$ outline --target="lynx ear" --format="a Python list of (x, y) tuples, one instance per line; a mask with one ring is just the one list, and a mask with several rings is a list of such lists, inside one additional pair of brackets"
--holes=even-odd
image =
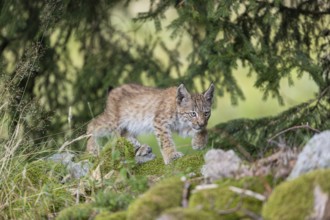
[(177, 89), (177, 93), (176, 98), (178, 103), (180, 104), (182, 101), (186, 101), (191, 97), (189, 93), (183, 84), (181, 84)]
[(210, 86), (203, 94), (206, 100), (210, 102), (211, 103), (213, 102), (214, 86), (214, 85), (212, 82)]

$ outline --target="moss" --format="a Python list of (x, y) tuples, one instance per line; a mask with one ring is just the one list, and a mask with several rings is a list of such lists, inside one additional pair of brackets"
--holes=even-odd
[(51, 161), (37, 160), (28, 164), (20, 174), (15, 177), (14, 178), (15, 183), (21, 187), (19, 188), (25, 188), (27, 184), (34, 187), (38, 185), (43, 185), (49, 183), (59, 183), (62, 179), (67, 173), (66, 167), (64, 165), (57, 163), (55, 163)]
[(160, 175), (164, 174), (166, 170), (166, 166), (162, 158), (159, 157), (155, 159), (139, 165), (135, 167), (134, 172), (137, 175), (147, 176), (150, 175)]
[(108, 191), (109, 192), (100, 191), (95, 197), (95, 206), (99, 207), (103, 207), (112, 212), (115, 212), (126, 209), (133, 198), (133, 195), (129, 194), (130, 193), (125, 193), (124, 188), (123, 191), (119, 193), (118, 192)]
[(95, 163), (96, 162), (96, 158), (95, 155), (86, 151), (79, 154), (79, 155), (74, 158), (74, 162), (78, 162), (87, 160), (92, 163)]
[(284, 220), (288, 219), (306, 219), (312, 214), (313, 210), (314, 198), (313, 191), (315, 186), (318, 185), (320, 186), (323, 192), (330, 193), (330, 168), (325, 170), (318, 170), (301, 176), (296, 179), (290, 181), (284, 182), (275, 188), (268, 200), (265, 204), (263, 208), (262, 213), (265, 219), (275, 220), (278, 219)]
[(174, 161), (173, 162), (168, 168), (170, 169), (168, 170), (175, 170), (175, 172), (187, 174), (188, 173), (195, 172), (193, 173), (199, 174), (202, 166), (204, 165), (204, 151), (200, 151), (193, 154), (185, 155), (185, 156)]
[(109, 212), (102, 212), (95, 217), (94, 220), (126, 220), (127, 216), (127, 212), (125, 211), (122, 211), (113, 213)]
[(134, 167), (135, 165), (135, 155), (134, 148), (130, 142), (129, 142), (124, 138), (119, 138), (115, 140), (113, 140), (108, 142), (102, 150), (98, 159), (95, 164), (95, 166), (100, 165), (101, 174), (104, 175), (108, 173), (112, 170), (118, 170), (124, 167)]
[(91, 217), (96, 215), (97, 213), (97, 209), (93, 207), (93, 205), (89, 203), (84, 203), (86, 204), (79, 204), (62, 210), (58, 215), (56, 219), (57, 220), (86, 220), (91, 219)]
[(182, 195), (183, 183), (178, 177), (173, 177), (160, 182), (150, 189), (140, 197), (131, 204), (128, 209), (128, 219), (141, 220), (156, 219), (156, 217), (160, 215), (162, 211), (163, 211), (169, 208), (176, 207), (180, 206), (181, 200)]
[(162, 217), (165, 219), (178, 220), (202, 220), (200, 219), (209, 220), (214, 220), (219, 219), (219, 216), (211, 212), (208, 212), (195, 209), (176, 207), (178, 208), (173, 208), (165, 211), (165, 212), (162, 213)]
[(168, 165), (165, 165), (163, 159), (159, 157), (151, 161), (136, 166), (134, 170), (136, 175), (141, 175), (145, 176), (152, 175), (172, 175), (176, 173), (178, 173), (185, 174), (193, 172), (197, 174), (199, 174), (202, 166), (204, 163), (203, 152), (198, 152), (189, 155), (185, 155), (185, 156), (174, 161)]
[(231, 179), (226, 179), (219, 181), (217, 181), (218, 187), (213, 189), (207, 189), (203, 190), (193, 193), (189, 201), (189, 207), (195, 209), (199, 209), (205, 211), (217, 213), (222, 210), (225, 211), (237, 209), (238, 210), (228, 213), (226, 212), (222, 215), (223, 219), (239, 219), (246, 215), (241, 211), (244, 209), (251, 211), (257, 214), (261, 212), (262, 202), (257, 199), (235, 193), (229, 189), (229, 186), (233, 186), (238, 187), (244, 189), (248, 189), (258, 193), (263, 194), (265, 190), (264, 187), (264, 182), (265, 180), (258, 177), (249, 177), (247, 178), (243, 178), (239, 180)]

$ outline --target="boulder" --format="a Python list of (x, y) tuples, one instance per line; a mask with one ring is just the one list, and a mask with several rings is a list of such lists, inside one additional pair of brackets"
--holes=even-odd
[(315, 135), (308, 141), (308, 142), (305, 146), (300, 154), (299, 153), (298, 159), (293, 169), (288, 178), (289, 179), (297, 178), (299, 176), (305, 173), (309, 172), (313, 170), (325, 168), (330, 168), (330, 130), (328, 130)]
[(317, 219), (330, 219), (330, 203), (329, 199), (330, 193), (330, 169), (322, 169), (320, 170), (316, 170), (300, 176), (292, 180), (286, 181), (276, 187), (263, 207), (262, 212), (263, 218), (268, 220), (281, 220), (304, 219), (316, 220)]
[(209, 179), (212, 181), (219, 179), (226, 178), (232, 178), (246, 175), (250, 175), (250, 172), (247, 166), (245, 166), (239, 157), (232, 150), (226, 151), (219, 149), (213, 149), (208, 151), (205, 155), (205, 164), (202, 168), (201, 172), (204, 177)]

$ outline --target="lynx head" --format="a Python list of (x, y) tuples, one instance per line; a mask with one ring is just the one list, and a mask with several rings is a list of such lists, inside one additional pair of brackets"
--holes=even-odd
[(211, 106), (213, 101), (214, 87), (213, 82), (208, 89), (204, 93), (200, 94), (190, 94), (182, 83), (177, 89), (177, 94), (176, 98), (177, 104), (177, 111), (179, 115), (181, 121), (189, 124), (194, 130), (199, 131), (205, 128), (207, 125), (208, 120), (211, 114)]

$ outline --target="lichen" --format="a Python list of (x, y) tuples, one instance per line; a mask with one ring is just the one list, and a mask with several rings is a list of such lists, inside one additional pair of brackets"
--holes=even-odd
[(219, 216), (211, 212), (208, 212), (196, 209), (186, 208), (176, 207), (178, 208), (174, 208), (164, 211), (166, 212), (163, 212), (160, 218), (157, 219), (161, 220), (165, 219), (164, 220), (168, 219), (175, 220), (202, 220), (200, 219), (209, 220), (214, 220), (219, 219)]
[(177, 177), (171, 177), (173, 178), (166, 179), (158, 183), (137, 199), (129, 206), (128, 211), (127, 219), (136, 220), (150, 220), (154, 219), (161, 214), (161, 212), (169, 208), (176, 207), (180, 206), (182, 196), (183, 182)]
[(189, 207), (193, 209), (198, 209), (209, 212), (213, 212), (214, 214), (218, 214), (222, 216), (221, 220), (222, 219), (239, 219), (245, 216), (244, 209), (250, 211), (254, 213), (260, 213), (262, 205), (262, 201), (256, 199), (251, 197), (242, 195), (235, 193), (229, 189), (230, 186), (234, 186), (239, 188), (251, 190), (258, 193), (263, 194), (265, 190), (264, 187), (264, 181), (258, 177), (248, 177), (237, 180), (233, 179), (226, 179), (220, 180), (215, 182), (218, 186), (212, 189), (206, 189), (198, 191), (193, 193), (189, 201)]
[(126, 211), (122, 211), (113, 213), (106, 211), (108, 212), (102, 212), (95, 217), (94, 220), (126, 220), (127, 216), (127, 212)]
[(314, 200), (313, 191), (315, 186), (318, 185), (320, 186), (323, 192), (330, 193), (330, 168), (325, 170), (317, 170), (306, 174), (301, 176), (296, 179), (289, 181), (284, 182), (277, 186), (272, 193), (268, 200), (265, 204), (262, 210), (262, 214), (264, 219), (275, 220), (279, 219), (283, 220), (300, 219), (306, 219), (312, 214), (313, 210), (313, 204)]

